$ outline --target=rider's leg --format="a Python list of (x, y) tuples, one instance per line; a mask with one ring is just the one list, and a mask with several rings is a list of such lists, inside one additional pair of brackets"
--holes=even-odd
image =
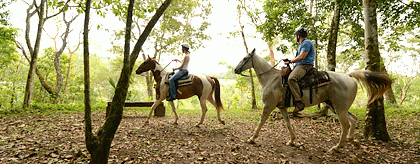
[(169, 98), (166, 100), (170, 101), (174, 100), (176, 97), (176, 88), (175, 81), (176, 81), (182, 77), (186, 72), (187, 74), (187, 70), (181, 69), (173, 75), (169, 80)]
[(310, 65), (305, 65), (301, 64), (297, 66), (293, 69), (293, 70), (289, 76), (288, 81), (289, 86), (291, 90), (291, 92), (295, 100), (295, 104), (296, 108), (295, 108), (294, 112), (296, 112), (300, 111), (304, 109), (304, 105), (302, 102), (302, 97), (300, 91), (299, 84), (298, 86), (298, 81), (305, 76), (305, 75), (309, 70), (309, 69), (313, 67)]

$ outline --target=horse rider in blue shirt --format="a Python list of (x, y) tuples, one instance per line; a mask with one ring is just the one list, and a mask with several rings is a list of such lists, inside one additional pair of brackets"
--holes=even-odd
[(306, 39), (308, 33), (307, 29), (301, 28), (300, 28), (293, 34), (296, 36), (296, 40), (300, 45), (297, 50), (296, 57), (289, 61), (286, 61), (286, 64), (290, 63), (294, 63), (294, 68), (290, 74), (288, 78), (288, 83), (291, 90), (292, 96), (293, 94), (294, 100), (295, 108), (293, 112), (296, 113), (303, 110), (305, 106), (302, 102), (302, 97), (298, 83), (298, 81), (306, 75), (306, 73), (312, 69), (314, 65), (315, 55), (315, 47), (311, 40)]

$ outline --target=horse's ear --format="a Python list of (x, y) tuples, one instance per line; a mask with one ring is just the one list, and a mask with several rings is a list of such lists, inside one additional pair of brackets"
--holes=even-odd
[(148, 56), (147, 54), (148, 58), (150, 58), (149, 54)]
[(254, 54), (256, 49), (254, 48), (252, 52), (250, 53), (253, 54)]

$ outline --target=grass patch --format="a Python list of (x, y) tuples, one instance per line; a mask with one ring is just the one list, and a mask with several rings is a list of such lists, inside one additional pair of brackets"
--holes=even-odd
[[(3, 117), (27, 116), (30, 115), (47, 115), (60, 114), (75, 113), (79, 113), (84, 112), (84, 104), (79, 103), (71, 104), (60, 104), (40, 103), (35, 103), (30, 106), (32, 107), (28, 109), (24, 109), (20, 107), (19, 108), (15, 107), (5, 108), (0, 109), (0, 116)], [(97, 104), (92, 105), (92, 111), (105, 109), (106, 108), (106, 104), (99, 103)]]

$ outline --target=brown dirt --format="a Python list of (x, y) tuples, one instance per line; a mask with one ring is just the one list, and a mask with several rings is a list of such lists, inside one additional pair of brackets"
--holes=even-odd
[[(400, 121), (396, 119), (388, 119), (388, 128), (393, 141), (385, 143), (380, 141), (370, 140), (363, 140), (359, 128), (356, 137), (363, 147), (357, 151), (349, 142), (340, 152), (332, 153), (326, 153), (330, 148), (338, 142), (340, 129), (339, 122), (334, 118), (319, 118), (315, 120), (307, 118), (300, 119), (292, 117), (291, 121), (297, 135), (295, 146), (286, 146), (289, 136), (288, 131), (284, 128), (283, 121), (267, 121), (262, 130), (255, 144), (249, 144), (244, 142), (252, 135), (255, 124), (249, 123), (245, 120), (237, 120), (226, 118), (226, 125), (221, 125), (214, 116), (207, 116), (204, 124), (199, 128), (193, 126), (198, 122), (199, 115), (190, 116), (180, 115), (179, 125), (172, 125), (173, 116), (155, 117), (146, 125), (142, 124), (145, 118), (133, 113), (126, 112), (117, 132), (110, 151), (109, 163), (418, 163), (420, 159), (420, 146), (413, 135), (420, 135), (418, 126), (414, 128), (415, 132), (410, 132), (413, 127), (403, 128), (399, 125)], [(76, 114), (66, 114), (16, 117), (12, 118), (0, 118), (1, 125), (0, 138), (0, 163), (88, 163), (89, 157), (84, 141), (84, 128), (83, 113)], [(96, 129), (103, 124), (104, 116), (103, 112), (92, 115)], [(419, 120), (408, 120), (415, 125), (419, 125)]]

